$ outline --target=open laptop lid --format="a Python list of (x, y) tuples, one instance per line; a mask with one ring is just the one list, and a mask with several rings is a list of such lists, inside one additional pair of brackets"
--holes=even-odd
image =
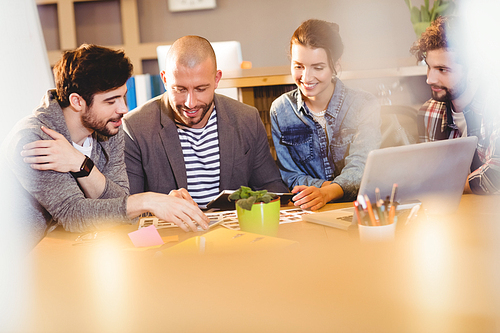
[(368, 155), (360, 187), (359, 193), (368, 195), (371, 202), (375, 202), (375, 189), (379, 187), (382, 200), (391, 193), (394, 182), (398, 184), (396, 200), (400, 203), (416, 200), (421, 201), (423, 206), (431, 214), (441, 214), (453, 212), (458, 208), (477, 143), (477, 137), (461, 138), (379, 149), (371, 151)]

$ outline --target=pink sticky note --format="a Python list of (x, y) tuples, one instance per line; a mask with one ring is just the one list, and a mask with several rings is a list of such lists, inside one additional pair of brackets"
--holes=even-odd
[(135, 247), (146, 247), (160, 245), (165, 244), (161, 237), (154, 225), (150, 226), (146, 227), (130, 233), (128, 234)]

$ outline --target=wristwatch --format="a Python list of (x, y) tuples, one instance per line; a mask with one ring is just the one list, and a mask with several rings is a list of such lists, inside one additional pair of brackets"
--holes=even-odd
[(74, 178), (76, 178), (87, 177), (93, 169), (94, 165), (93, 161), (87, 156), (85, 156), (85, 159), (82, 164), (79, 172), (70, 172)]

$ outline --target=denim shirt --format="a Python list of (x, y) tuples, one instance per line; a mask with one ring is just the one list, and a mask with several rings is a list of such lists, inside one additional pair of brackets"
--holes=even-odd
[(327, 132), (314, 120), (303, 100), (299, 88), (284, 94), (273, 102), (270, 110), (272, 129), (272, 135), (277, 155), (278, 163), (282, 177), (290, 189), (298, 185), (303, 185), (320, 187), (326, 181), (339, 184), (344, 192), (343, 200), (354, 200), (357, 195), (367, 156), (370, 151), (379, 148), (381, 142), (380, 121), (380, 106), (375, 97), (367, 92), (346, 87), (341, 81), (337, 79), (334, 93), (328, 105), (325, 116)]

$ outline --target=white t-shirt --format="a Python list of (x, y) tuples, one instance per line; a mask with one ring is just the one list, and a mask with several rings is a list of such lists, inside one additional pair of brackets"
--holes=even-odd
[(462, 137), (467, 137), (467, 124), (463, 112), (455, 112), (452, 108), (452, 116), (454, 124), (457, 126), (460, 132)]
[(82, 146), (79, 145), (73, 142), (72, 143), (75, 148), (82, 153), (90, 158), (91, 156), (92, 149), (92, 145), (93, 139), (92, 141), (92, 136), (88, 136), (85, 140)]

